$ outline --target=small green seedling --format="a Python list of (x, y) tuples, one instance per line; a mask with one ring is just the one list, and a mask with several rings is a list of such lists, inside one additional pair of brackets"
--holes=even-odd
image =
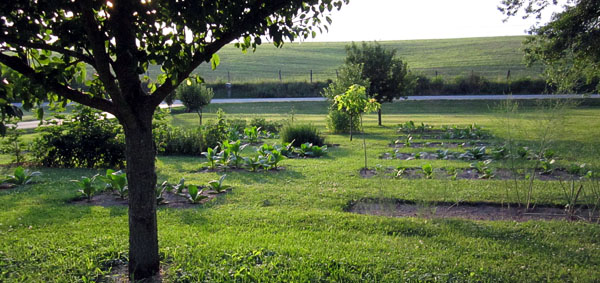
[(399, 179), (403, 178), (406, 172), (406, 168), (401, 166), (398, 166), (394, 171), (394, 178), (398, 178)]
[(157, 185), (155, 189), (155, 198), (156, 196), (157, 205), (164, 204), (165, 202), (164, 196), (164, 192), (168, 190), (171, 190), (170, 186), (172, 185), (168, 184), (168, 181), (164, 181), (161, 185)]
[(226, 185), (224, 185), (223, 182), (227, 175), (225, 174), (218, 179), (220, 180), (213, 180), (208, 183), (209, 187), (215, 192), (217, 193), (221, 193), (225, 191), (227, 189), (231, 187), (232, 186)]
[(15, 168), (13, 175), (8, 175), (6, 180), (3, 182), (10, 183), (16, 185), (25, 185), (31, 183), (34, 177), (37, 176), (41, 175), (41, 172), (31, 172), (27, 169), (22, 168), (24, 167), (18, 166), (20, 167)]
[(430, 164), (426, 164), (422, 166), (422, 170), (426, 179), (432, 179), (434, 175), (434, 173), (433, 166)]
[(553, 167), (554, 162), (555, 164), (555, 160), (553, 159), (549, 161), (547, 159), (543, 159), (541, 160), (540, 161), (540, 166), (542, 171), (541, 174), (546, 174), (544, 175), (550, 174), (553, 172), (554, 168)]
[(484, 179), (490, 179), (494, 177), (493, 171), (490, 167), (489, 169), (489, 163), (490, 165), (492, 161), (493, 160), (489, 159), (488, 160), (475, 162), (470, 164), (470, 167), (474, 169), (480, 174), (479, 178)]
[(203, 190), (200, 190), (197, 186), (193, 185), (189, 185), (188, 188), (188, 193), (189, 195), (188, 200), (193, 203), (198, 203), (203, 200), (208, 198), (208, 196), (203, 195)]
[(451, 177), (449, 178), (453, 181), (457, 180), (458, 173), (459, 173), (457, 169), (454, 167), (448, 167), (447, 170), (447, 174)]

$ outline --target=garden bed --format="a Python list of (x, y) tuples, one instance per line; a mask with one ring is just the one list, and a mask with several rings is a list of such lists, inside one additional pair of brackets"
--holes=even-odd
[(348, 205), (347, 211), (352, 213), (396, 217), (448, 218), (459, 218), (477, 220), (507, 220), (518, 221), (541, 220), (591, 220), (596, 222), (599, 216), (597, 212), (590, 216), (591, 210), (584, 208), (579, 208), (573, 216), (566, 215), (564, 208), (553, 206), (536, 206), (529, 211), (525, 210), (524, 205), (519, 206), (515, 204), (510, 205), (491, 203), (418, 203), (408, 201), (392, 199), (363, 199), (358, 201), (352, 202)]
[[(425, 178), (422, 168), (416, 167), (409, 168), (405, 168), (401, 175), (397, 176), (397, 169), (391, 168), (386, 168), (385, 170), (378, 172), (374, 169), (360, 169), (359, 174), (364, 178), (370, 178), (382, 173), (384, 177), (395, 177), (405, 179), (420, 179)], [(493, 169), (493, 177), (489, 178), (484, 178), (482, 174), (475, 169), (468, 168), (466, 169), (457, 169), (456, 174), (456, 179), (471, 180), (487, 179), (498, 180), (510, 180), (515, 179), (515, 174), (510, 169), (502, 168)], [(579, 179), (580, 176), (569, 173), (566, 169), (561, 168), (553, 170), (551, 173), (546, 173), (541, 170), (536, 170), (535, 179), (543, 181), (553, 181)], [(435, 168), (432, 179), (449, 179), (453, 176), (448, 173), (447, 168)], [(516, 179), (521, 180), (525, 180), (525, 174), (517, 174)]]
[(480, 142), (464, 142), (460, 143), (456, 142), (411, 142), (409, 146), (404, 143), (393, 143), (389, 144), (390, 147), (397, 148), (456, 148), (461, 147), (482, 146), (486, 146), (490, 143)]
[[(213, 191), (205, 190), (201, 195), (208, 197), (196, 203), (192, 203), (185, 197), (181, 195), (170, 192), (164, 192), (163, 195), (164, 201), (157, 207), (182, 208), (189, 208), (198, 206), (199, 204), (203, 204), (208, 202), (222, 194), (218, 194)], [(128, 200), (120, 198), (111, 192), (103, 192), (96, 195), (89, 201), (85, 198), (78, 198), (72, 201), (71, 204), (109, 207), (119, 206), (124, 207), (128, 206)], [(187, 194), (187, 189), (183, 189), (182, 193)], [(231, 191), (229, 188), (227, 192)]]

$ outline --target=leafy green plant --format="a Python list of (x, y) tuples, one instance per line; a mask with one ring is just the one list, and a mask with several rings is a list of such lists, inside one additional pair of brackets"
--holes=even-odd
[(398, 167), (394, 169), (394, 173), (393, 177), (396, 178), (400, 179), (404, 177), (406, 172), (406, 168), (402, 166), (398, 166)]
[(421, 167), (421, 168), (424, 175), (426, 179), (432, 179), (434, 175), (434, 170), (432, 164), (426, 164)]
[(582, 175), (583, 171), (584, 173), (585, 171), (586, 164), (584, 163), (580, 164), (576, 163), (572, 163), (574, 164), (570, 164), (568, 168), (567, 166), (567, 172), (570, 174), (577, 176)]
[(183, 193), (183, 189), (185, 189), (185, 178), (182, 177), (179, 182), (179, 183), (175, 185), (171, 185), (176, 194), (181, 194)]
[(266, 161), (267, 166), (268, 165), (268, 170), (274, 169), (277, 169), (278, 167), (279, 162), (280, 162), (286, 158), (286, 157), (281, 154), (282, 153), (278, 151), (274, 151), (269, 154)]
[(553, 172), (554, 168), (553, 163), (554, 165), (555, 161), (554, 159), (550, 160), (545, 159), (541, 159), (540, 162), (540, 167), (542, 171), (541, 174), (550, 174)]
[(36, 171), (34, 172), (30, 172), (29, 169), (24, 169), (23, 167), (19, 166), (13, 171), (13, 175), (8, 175), (4, 182), (9, 183), (16, 185), (25, 185), (31, 183), (34, 177), (41, 175), (41, 172)]
[(218, 151), (218, 147), (214, 147), (216, 148), (207, 148), (207, 150), (206, 152), (202, 152), (202, 156), (203, 155), (207, 158), (207, 162), (206, 163), (209, 169), (216, 169), (219, 161), (220, 159)]
[(437, 149), (436, 152), (437, 159), (448, 159), (450, 157), (449, 150), (445, 149), (447, 150)]
[(508, 150), (506, 146), (507, 145), (498, 145), (500, 146), (495, 146), (491, 151), (492, 158), (495, 160), (502, 160), (507, 158), (508, 156)]
[(261, 130), (260, 127), (254, 126), (252, 127), (248, 127), (244, 129), (244, 139), (249, 143), (257, 143), (259, 142), (260, 130)]
[(93, 183), (98, 175), (96, 175), (92, 177), (93, 178), (83, 176), (80, 180), (70, 180), (75, 183), (76, 183), (79, 188), (81, 188), (77, 191), (79, 192), (85, 197), (89, 203), (97, 191), (97, 189), (93, 184)]
[(263, 159), (261, 156), (257, 155), (251, 158), (246, 157), (244, 158), (244, 162), (245, 166), (247, 166), (251, 172), (255, 172), (264, 164)]
[(451, 180), (453, 181), (457, 180), (458, 174), (459, 174), (459, 170), (454, 167), (448, 167), (446, 170), (447, 174), (449, 175)]
[(493, 160), (489, 159), (488, 160), (475, 162), (476, 163), (471, 163), (470, 166), (471, 168), (476, 170), (478, 174), (480, 174), (479, 178), (484, 179), (490, 179), (494, 177), (493, 171), (489, 166)]
[(517, 157), (522, 158), (520, 159), (525, 159), (530, 155), (530, 151), (528, 147), (518, 147), (516, 150)]
[(398, 132), (404, 132), (408, 133), (413, 132), (416, 130), (416, 126), (413, 120), (400, 124), (399, 125)]
[(287, 157), (292, 157), (294, 154), (294, 148), (292, 144), (293, 143), (283, 143), (282, 145), (277, 148), (276, 149), (280, 151), (282, 155), (286, 156)]
[(220, 180), (213, 180), (209, 182), (208, 183), (209, 188), (211, 188), (214, 192), (218, 193), (222, 193), (223, 192), (227, 189), (231, 187), (230, 185), (224, 185), (223, 182), (225, 179), (227, 175), (225, 174), (218, 179)]
[(160, 205), (165, 203), (164, 194), (164, 192), (172, 189), (172, 186), (167, 182), (169, 181), (165, 181), (160, 185), (157, 184), (155, 188), (155, 194), (157, 205)]
[(96, 177), (105, 183), (105, 189), (115, 192), (122, 198), (126, 198), (128, 193), (127, 179), (125, 173), (121, 171), (116, 171), (111, 169), (107, 169), (105, 176), (99, 175)]
[(406, 147), (410, 147), (412, 144), (413, 136), (410, 134), (408, 134), (405, 138), (403, 142), (404, 146)]
[(305, 144), (301, 144), (300, 148), (297, 149), (297, 151), (301, 156), (318, 157), (325, 155), (327, 148), (327, 146), (322, 146), (322, 147), (308, 143), (303, 143)]
[(238, 140), (234, 142), (225, 141), (222, 143), (223, 151), (223, 152), (227, 152), (227, 157), (222, 157), (222, 160), (226, 158), (226, 163), (223, 165), (229, 166), (230, 164), (234, 167), (239, 169), (243, 161), (243, 157), (241, 155), (241, 151), (248, 145), (246, 144), (242, 145), (240, 140)]
[(203, 200), (208, 198), (208, 196), (203, 195), (203, 190), (199, 189), (198, 186), (193, 185), (189, 185), (188, 188), (188, 200), (192, 203), (198, 203)]
[(482, 146), (478, 147), (474, 147), (467, 149), (464, 153), (459, 156), (460, 159), (469, 160), (481, 160), (485, 158), (486, 156), (486, 148), (485, 146)]

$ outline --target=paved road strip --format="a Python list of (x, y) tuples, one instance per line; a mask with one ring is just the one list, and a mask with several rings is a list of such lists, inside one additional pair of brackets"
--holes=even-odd
[[(575, 99), (590, 98), (599, 99), (600, 95), (596, 94), (592, 95), (574, 95), (570, 94), (564, 95), (548, 95), (532, 94), (530, 95), (449, 95), (427, 96), (410, 96), (406, 99), (400, 99), (403, 100), (415, 101), (438, 100), (501, 100), (509, 98), (520, 100), (523, 99)], [(287, 102), (315, 102), (326, 101), (326, 99), (322, 97), (304, 97), (300, 98), (256, 98), (234, 99), (214, 99), (210, 102), (213, 104), (256, 103)], [(20, 129), (29, 129), (38, 127), (39, 121), (34, 121), (19, 122), (16, 126)], [(184, 105), (177, 99), (170, 107), (180, 107)], [(162, 108), (168, 108), (167, 104), (163, 102), (160, 106)], [(114, 116), (108, 114), (108, 118), (114, 118)], [(16, 104), (15, 105), (20, 106), (20, 104)]]

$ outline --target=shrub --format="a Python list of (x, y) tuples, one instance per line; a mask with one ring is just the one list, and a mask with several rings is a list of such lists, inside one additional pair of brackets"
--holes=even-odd
[(249, 123), (250, 128), (251, 127), (256, 126), (256, 127), (261, 129), (261, 131), (273, 133), (278, 133), (282, 127), (282, 123), (275, 121), (267, 121), (266, 119), (262, 118), (253, 118)]
[(283, 143), (291, 143), (298, 148), (301, 144), (307, 143), (311, 143), (314, 145), (322, 146), (324, 143), (324, 139), (316, 127), (312, 125), (308, 124), (289, 124), (284, 126), (280, 133)]
[(350, 123), (351, 116), (344, 112), (339, 110), (335, 107), (331, 107), (329, 110), (329, 113), (327, 117), (327, 128), (332, 132), (337, 134), (346, 133), (350, 132), (350, 126), (352, 123), (352, 132), (359, 132), (360, 120), (358, 116), (352, 117), (353, 121)]
[(188, 112), (196, 111), (199, 117), (199, 122), (202, 126), (202, 108), (210, 103), (214, 95), (213, 89), (208, 88), (204, 85), (194, 83), (189, 85), (183, 84), (177, 89), (177, 95), (186, 108)]
[(222, 109), (218, 109), (217, 113), (217, 117), (216, 121), (209, 124), (204, 127), (204, 139), (206, 148), (214, 148), (222, 142), (228, 138), (228, 132), (229, 126), (225, 118), (225, 113)]
[(62, 125), (58, 125), (38, 128), (42, 135), (34, 143), (33, 147), (35, 159), (44, 166), (51, 167), (85, 168), (112, 167), (123, 167), (125, 162), (125, 146), (121, 127), (115, 119), (108, 119), (98, 111), (87, 107), (77, 106), (74, 111), (74, 115), (69, 119), (65, 119)]
[(206, 148), (202, 128), (186, 129), (175, 127), (169, 127), (157, 142), (158, 153), (166, 155), (192, 155), (199, 156)]
[(247, 123), (245, 119), (227, 119), (227, 124), (230, 131), (232, 130), (237, 132), (239, 133), (243, 133), (244, 129), (247, 127)]

